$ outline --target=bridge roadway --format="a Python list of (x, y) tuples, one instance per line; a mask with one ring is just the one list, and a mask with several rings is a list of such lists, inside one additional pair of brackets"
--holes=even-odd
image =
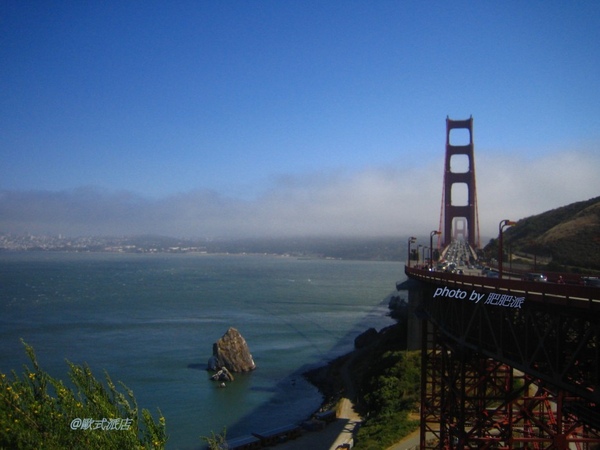
[[(511, 374), (518, 370), (537, 386), (544, 386), (548, 392), (565, 392), (560, 414), (576, 416), (577, 427), (594, 429), (594, 438), (580, 437), (580, 442), (600, 443), (600, 288), (578, 285), (537, 282), (430, 271), (425, 268), (406, 267), (405, 272), (409, 278), (420, 282), (417, 297), (416, 315), (422, 320), (424, 328), (436, 328), (439, 339), (448, 343), (428, 355), (435, 360), (440, 354), (453, 353), (455, 359), (466, 353), (481, 355), (479, 361), (492, 360), (509, 367)], [(429, 426), (428, 432), (441, 433), (438, 437), (439, 443), (445, 439), (449, 445), (426, 447), (425, 432), (422, 428), (421, 448), (469, 448), (467, 437), (475, 427), (472, 423), (467, 427), (465, 417), (446, 418), (453, 406), (447, 406), (448, 411), (436, 413), (439, 421), (462, 421), (462, 431), (449, 440), (452, 433), (450, 425), (441, 424), (436, 431), (423, 421), (433, 421), (422, 414), (422, 427)], [(438, 407), (444, 409), (443, 402), (435, 399), (436, 395), (448, 402), (452, 385), (462, 382), (462, 396), (469, 388), (464, 384), (467, 377), (463, 364), (462, 373), (457, 375), (448, 388), (448, 393), (431, 394), (431, 398), (423, 400), (422, 409), (436, 402)], [(570, 432), (560, 430), (548, 438), (555, 446), (538, 448), (571, 448), (566, 437)], [(527, 435), (523, 430), (517, 431), (511, 429), (510, 434), (503, 442), (533, 439), (544, 433), (539, 432)], [(424, 373), (424, 383), (443, 384), (443, 380), (431, 380), (437, 376), (449, 378), (448, 369), (438, 370), (438, 375)], [(423, 346), (432, 346), (426, 342), (428, 331), (423, 331)], [(512, 417), (515, 406), (507, 408), (507, 417)], [(444, 363), (422, 361), (431, 367)], [(457, 399), (458, 403), (463, 402), (463, 417), (466, 399)], [(505, 396), (516, 396), (509, 388)], [(480, 434), (476, 449), (483, 442)], [(448, 426), (446, 436), (440, 430)], [(532, 413), (522, 412), (522, 416)]]

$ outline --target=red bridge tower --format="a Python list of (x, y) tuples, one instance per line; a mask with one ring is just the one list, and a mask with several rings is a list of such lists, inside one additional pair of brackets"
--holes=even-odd
[[(475, 175), (473, 132), (473, 118), (462, 120), (452, 120), (447, 117), (446, 122), (446, 149), (444, 179), (442, 199), (442, 209), (440, 217), (440, 229), (444, 231), (441, 238), (444, 246), (448, 245), (454, 239), (462, 239), (474, 249), (480, 248), (480, 242)], [(465, 139), (465, 132), (452, 132), (460, 129), (467, 130), (469, 138)], [(457, 134), (460, 141), (454, 140)], [(458, 170), (453, 171), (453, 165)], [(466, 186), (466, 196), (464, 191)]]

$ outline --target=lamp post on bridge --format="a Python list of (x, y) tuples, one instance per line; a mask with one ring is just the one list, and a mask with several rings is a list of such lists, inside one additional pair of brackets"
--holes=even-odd
[(426, 255), (426, 250), (430, 248), (426, 246), (423, 246), (422, 257), (424, 266), (428, 265), (427, 264)]
[(499, 235), (498, 248), (499, 246), (498, 255), (498, 262), (499, 278), (501, 279), (503, 275), (503, 266), (502, 262), (503, 258), (503, 231), (505, 227), (514, 226), (516, 222), (506, 219), (499, 222)]
[(419, 255), (420, 251), (423, 246), (424, 245), (419, 244), (417, 247), (417, 266), (418, 266), (420, 261), (419, 259)]
[(433, 245), (432, 240), (434, 235), (441, 235), (441, 231), (435, 230), (430, 232), (430, 263), (433, 269)]
[(410, 237), (408, 240), (408, 254), (407, 265), (410, 269), (411, 248), (411, 243), (415, 243), (416, 241), (416, 237)]

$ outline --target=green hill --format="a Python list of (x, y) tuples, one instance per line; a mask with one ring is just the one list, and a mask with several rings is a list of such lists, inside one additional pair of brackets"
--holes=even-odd
[[(574, 203), (533, 216), (519, 220), (516, 225), (505, 230), (503, 237), (503, 246), (505, 253), (509, 247), (514, 255), (525, 257), (535, 257), (548, 262), (548, 268), (557, 271), (566, 271), (570, 270), (579, 272), (594, 271), (600, 271), (600, 196), (589, 200)], [(485, 248), (484, 252), (491, 254), (497, 250), (497, 242), (494, 238)]]

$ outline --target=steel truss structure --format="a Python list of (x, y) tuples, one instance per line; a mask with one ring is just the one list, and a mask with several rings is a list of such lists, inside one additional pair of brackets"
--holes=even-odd
[(553, 388), (544, 381), (521, 372), (508, 365), (461, 346), (441, 332), (440, 328), (423, 320), (421, 424), (420, 449), (579, 449), (583, 450), (600, 448), (600, 433), (598, 417), (593, 417), (595, 405), (562, 389)]
[(487, 281), (481, 278), (438, 273), (412, 268), (406, 270), (410, 277), (420, 281), (416, 314), (421, 319), (422, 383), (420, 449), (517, 449), (600, 449), (600, 306), (600, 292), (586, 288), (571, 287), (561, 294), (564, 286), (504, 280)]

